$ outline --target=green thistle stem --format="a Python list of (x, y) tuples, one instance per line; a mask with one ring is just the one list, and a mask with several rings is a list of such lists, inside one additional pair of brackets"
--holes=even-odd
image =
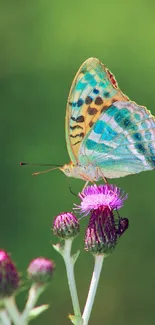
[(23, 312), (21, 315), (21, 320), (24, 324), (24, 322), (28, 323), (29, 314), (31, 310), (32, 310), (36, 303), (38, 299), (41, 294), (45, 289), (46, 286), (44, 285), (40, 285), (36, 283), (34, 283), (31, 287), (29, 291), (29, 294), (27, 302)]
[(66, 239), (65, 242), (63, 249), (63, 250), (61, 253), (63, 257), (65, 263), (68, 281), (73, 307), (75, 317), (75, 321), (74, 324), (78, 325), (82, 324), (82, 321), (80, 307), (77, 292), (74, 274), (74, 267), (75, 261), (71, 255), (71, 248), (73, 239)]
[(0, 325), (11, 325), (11, 321), (7, 312), (5, 309), (1, 309), (0, 312)]
[(10, 297), (9, 297), (5, 299), (4, 300), (4, 304), (9, 315), (11, 319), (15, 325), (26, 325), (25, 323), (21, 322), (21, 318), (20, 318), (21, 316), (16, 306), (16, 304), (13, 296), (12, 296)]
[[(44, 290), (46, 286), (45, 285), (41, 285), (35, 284), (30, 287), (28, 299), (24, 310), (23, 313), (20, 313), (17, 308), (14, 298), (15, 297), (10, 297), (5, 299), (4, 302), (4, 304), (9, 315), (14, 325), (27, 325), (29, 322), (29, 315), (31, 311), (35, 305), (40, 295)], [(0, 315), (0, 320), (3, 316), (4, 319), (4, 315)]]
[(95, 260), (94, 269), (88, 294), (86, 303), (82, 317), (83, 321), (83, 325), (87, 325), (89, 320), (96, 293), (101, 272), (104, 259), (104, 255), (95, 255)]

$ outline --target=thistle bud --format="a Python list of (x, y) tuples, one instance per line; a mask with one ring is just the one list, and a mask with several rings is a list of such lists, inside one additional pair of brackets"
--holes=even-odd
[(37, 259), (32, 260), (28, 267), (28, 273), (29, 277), (33, 282), (41, 284), (45, 284), (51, 281), (52, 275), (53, 277), (53, 273), (55, 266), (55, 265), (53, 261), (42, 257), (35, 258)]
[(55, 235), (63, 239), (68, 239), (74, 237), (79, 233), (80, 229), (79, 222), (75, 215), (73, 213), (67, 212), (66, 213), (62, 213), (59, 215), (55, 217), (53, 224), (53, 231)]

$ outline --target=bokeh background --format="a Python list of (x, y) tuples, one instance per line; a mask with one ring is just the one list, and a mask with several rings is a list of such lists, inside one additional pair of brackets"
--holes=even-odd
[[(39, 255), (51, 258), (56, 262), (56, 271), (51, 285), (40, 299), (38, 303), (50, 303), (52, 307), (32, 324), (69, 324), (67, 316), (72, 310), (63, 260), (52, 248), (52, 244), (57, 242), (51, 231), (53, 217), (62, 211), (71, 211), (74, 203), (79, 201), (70, 193), (68, 180), (61, 172), (57, 171), (35, 177), (30, 176), (37, 168), (19, 166), (19, 161), (41, 162), (63, 164), (69, 161), (65, 143), (64, 122), (66, 102), (72, 80), (81, 63), (89, 57), (94, 56), (102, 60), (116, 76), (122, 90), (138, 103), (146, 106), (155, 114), (154, 90), (155, 60), (155, 21), (154, 17), (155, 5), (153, 1), (143, 0), (119, 1), (87, 0), (72, 1), (26, 0), (10, 0), (6, 1), (0, 0), (0, 107), (1, 171), (0, 202), (1, 219), (0, 228), (0, 246), (10, 252), (19, 269), (24, 277), (28, 262)], [(118, 179), (112, 181), (129, 193), (129, 197), (120, 215), (130, 218), (130, 227), (120, 241), (115, 251), (105, 262), (91, 318), (90, 324), (127, 325), (144, 325), (153, 324), (155, 320), (155, 216), (154, 193), (155, 172), (148, 172), (137, 175)], [(81, 253), (76, 266), (76, 276), (81, 306), (84, 306), (93, 267), (93, 257), (83, 250), (84, 230), (88, 221), (86, 217), (81, 223), (81, 235), (75, 240), (74, 251), (80, 247)], [(71, 179), (70, 184), (73, 191), (78, 192), (83, 186), (83, 181)], [(24, 290), (17, 299), (21, 309), (26, 301), (26, 294)]]

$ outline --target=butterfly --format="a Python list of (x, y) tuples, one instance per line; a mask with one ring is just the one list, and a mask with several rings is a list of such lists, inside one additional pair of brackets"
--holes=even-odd
[(155, 167), (155, 119), (145, 107), (138, 105), (127, 97), (119, 88), (116, 80), (113, 74), (96, 58), (89, 58), (80, 67), (73, 81), (70, 91), (67, 103), (66, 116), (66, 137), (67, 147), (71, 162), (59, 168), (67, 176), (94, 182), (101, 179), (122, 177), (128, 175), (137, 173), (148, 170), (153, 170)]

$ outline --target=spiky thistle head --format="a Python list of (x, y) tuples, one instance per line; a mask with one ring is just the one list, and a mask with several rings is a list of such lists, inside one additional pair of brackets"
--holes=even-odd
[(86, 230), (85, 237), (85, 249), (95, 254), (104, 254), (106, 255), (113, 251), (117, 243), (118, 239), (124, 232), (128, 227), (128, 218), (120, 218), (118, 214), (113, 212), (116, 210), (118, 211), (123, 205), (123, 203), (127, 196), (120, 188), (113, 185), (105, 185), (95, 185), (89, 186), (80, 193), (79, 196), (82, 202), (75, 209), (79, 210), (83, 216), (90, 214), (90, 218), (88, 226)]
[(55, 235), (62, 239), (66, 239), (76, 237), (80, 230), (79, 221), (75, 215), (73, 213), (69, 212), (65, 212), (60, 214), (54, 218), (53, 227), (53, 231)]

